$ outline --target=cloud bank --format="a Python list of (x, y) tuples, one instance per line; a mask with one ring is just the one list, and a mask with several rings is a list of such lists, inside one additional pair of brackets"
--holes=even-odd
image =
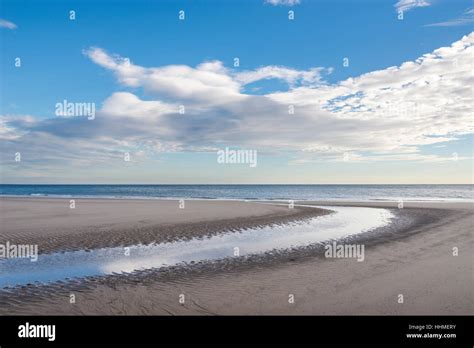
[[(94, 63), (114, 75), (120, 88), (103, 101), (93, 121), (82, 117), (53, 117), (41, 120), (30, 116), (4, 115), (0, 118), (0, 138), (3, 144), (2, 165), (13, 166), (14, 153), (21, 152), (26, 162), (33, 169), (67, 165), (84, 167), (89, 165), (119, 163), (126, 151), (141, 161), (169, 152), (215, 152), (218, 148), (235, 147), (255, 149), (265, 153), (290, 154), (292, 165), (316, 161), (343, 161), (348, 155), (353, 160), (438, 161), (446, 159), (433, 155), (421, 155), (420, 147), (455, 140), (464, 135), (473, 133), (472, 116), (472, 63), (474, 32), (446, 47), (442, 47), (401, 65), (371, 72), (333, 84), (325, 83), (324, 78), (332, 69), (319, 67), (301, 70), (278, 66), (267, 66), (248, 71), (225, 67), (221, 61), (206, 61), (194, 67), (183, 65), (171, 65), (156, 67), (145, 67), (134, 64), (131, 60), (109, 53), (101, 48), (93, 47), (84, 51), (84, 55)], [(260, 95), (246, 93), (246, 85), (267, 79), (277, 79), (287, 84), (286, 90)]]

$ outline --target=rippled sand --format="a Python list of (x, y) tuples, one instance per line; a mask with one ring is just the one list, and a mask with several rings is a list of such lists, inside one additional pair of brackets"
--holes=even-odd
[(40, 253), (48, 253), (57, 251), (90, 249), (140, 244), (159, 243), (213, 235), (226, 231), (290, 222), (329, 213), (325, 210), (299, 207), (290, 210), (287, 206), (268, 205), (242, 201), (190, 200), (184, 202), (184, 209), (180, 209), (179, 202), (175, 200), (105, 199), (75, 199), (75, 209), (70, 209), (69, 199), (33, 198), (12, 198), (0, 197), (0, 220), (2, 228), (0, 232), (0, 242), (5, 241), (20, 244), (38, 244)]
[[(410, 203), (403, 210), (393, 209), (398, 218), (392, 226), (349, 240), (354, 243), (363, 243), (366, 247), (364, 262), (357, 262), (353, 259), (327, 259), (318, 247), (279, 253), (270, 253), (255, 258), (217, 262), (211, 265), (201, 264), (159, 272), (150, 271), (126, 276), (118, 275), (73, 282), (59, 283), (53, 286), (16, 288), (0, 294), (0, 314), (194, 314), (437, 314), (473, 314), (472, 258), (473, 242), (472, 233), (473, 213), (471, 204)], [(453, 256), (452, 247), (459, 247), (459, 256)], [(404, 304), (397, 303), (399, 293), (404, 295)], [(75, 295), (75, 304), (70, 303), (70, 294)], [(392, 203), (384, 203), (386, 208), (396, 206)], [(290, 303), (289, 298), (294, 298), (294, 303)]]

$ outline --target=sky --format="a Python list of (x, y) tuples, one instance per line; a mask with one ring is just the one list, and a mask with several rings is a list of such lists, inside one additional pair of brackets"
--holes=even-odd
[[(0, 145), (1, 183), (173, 183), (236, 184), (240, 183), (339, 184), (414, 184), (473, 183), (473, 2), (461, 0), (238, 0), (146, 1), (117, 0), (47, 1), (0, 0)], [(257, 164), (218, 162), (218, 152), (225, 150), (257, 153)]]

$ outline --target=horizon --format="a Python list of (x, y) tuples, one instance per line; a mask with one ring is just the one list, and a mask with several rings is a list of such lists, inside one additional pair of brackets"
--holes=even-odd
[(427, 183), (421, 184), (385, 184), (373, 183), (351, 184), (338, 184), (334, 183), (330, 184), (320, 184), (316, 183), (312, 184), (300, 183), (290, 183), (286, 184), (280, 183), (265, 183), (261, 184), (243, 183), (221, 184), (214, 184), (210, 183), (200, 184), (187, 183), (173, 184), (157, 184), (143, 183), (137, 184), (131, 183), (114, 183), (110, 184), (90, 183), (82, 183), (78, 184), (72, 183), (63, 184), (59, 183), (27, 183), (23, 184), (7, 183), (0, 183), (0, 186), (4, 185), (17, 186), (93, 186), (266, 186), (264, 185), (273, 186), (467, 186), (469, 185), (474, 186), (472, 183), (462, 184), (431, 184)]

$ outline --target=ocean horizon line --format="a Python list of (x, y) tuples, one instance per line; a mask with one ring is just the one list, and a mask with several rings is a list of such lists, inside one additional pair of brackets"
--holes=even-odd
[(65, 184), (59, 183), (22, 183), (18, 184), (14, 183), (0, 183), (0, 186), (474, 186), (474, 183), (414, 183), (404, 184), (406, 183), (360, 183), (362, 184), (346, 183), (341, 184), (335, 183), (321, 184), (313, 183), (304, 184), (298, 183), (285, 184), (283, 183), (267, 183), (263, 184), (255, 183), (248, 183), (240, 184), (242, 183), (218, 184), (204, 184), (194, 183), (164, 184), (154, 183), (138, 184), (134, 183), (130, 184), (126, 183), (69, 183)]

